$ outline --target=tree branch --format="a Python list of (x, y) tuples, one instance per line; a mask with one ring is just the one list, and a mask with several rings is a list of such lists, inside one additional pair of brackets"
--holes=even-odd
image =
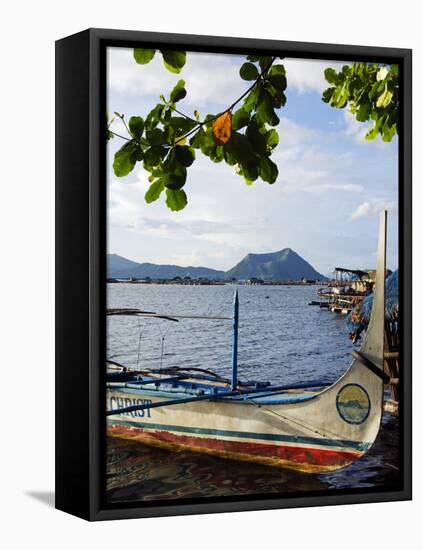
[(108, 131), (115, 136), (127, 141), (131, 141), (131, 139), (121, 135), (113, 131), (108, 128)]
[[(195, 133), (203, 126), (212, 122), (218, 118), (222, 115), (230, 111), (244, 98), (248, 95), (263, 78), (268, 72), (276, 59), (274, 55), (269, 65), (263, 70), (261, 72), (251, 86), (238, 98), (225, 110), (211, 118), (205, 121), (198, 121), (192, 118), (170, 105), (169, 106), (172, 110), (176, 112), (185, 118), (194, 122), (198, 124), (195, 127), (185, 134), (176, 139), (173, 145), (176, 145)], [(109, 130), (112, 134), (125, 140), (130, 141), (129, 139)], [(122, 120), (129, 134), (130, 132), (123, 117)], [(168, 145), (171, 147), (171, 144)]]
[(185, 139), (196, 132), (201, 127), (205, 124), (207, 124), (215, 120), (224, 114), (230, 111), (245, 97), (252, 91), (257, 84), (267, 73), (277, 57), (273, 57), (270, 64), (266, 69), (262, 71), (252, 85), (234, 102), (224, 111), (206, 121), (198, 122), (198, 125), (183, 136), (182, 136), (175, 141), (175, 145), (181, 141)]

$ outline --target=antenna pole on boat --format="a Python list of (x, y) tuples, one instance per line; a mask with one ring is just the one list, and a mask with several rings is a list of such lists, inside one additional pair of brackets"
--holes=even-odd
[(235, 290), (233, 305), (233, 335), (232, 358), (232, 377), (231, 386), (232, 390), (237, 390), (237, 362), (238, 340), (238, 328), (239, 312), (239, 308), (238, 289)]

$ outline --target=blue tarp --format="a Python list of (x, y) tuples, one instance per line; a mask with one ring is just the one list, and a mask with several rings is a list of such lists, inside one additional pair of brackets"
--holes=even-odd
[[(352, 339), (357, 340), (360, 336), (361, 332), (367, 328), (371, 314), (373, 299), (373, 292), (359, 304), (350, 312), (346, 319), (347, 328)], [(386, 283), (385, 310), (385, 319), (390, 322), (397, 323), (399, 316), (399, 269), (387, 276)]]

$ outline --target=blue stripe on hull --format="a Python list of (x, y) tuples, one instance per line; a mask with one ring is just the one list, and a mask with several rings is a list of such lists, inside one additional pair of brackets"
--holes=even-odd
[(118, 419), (111, 419), (106, 422), (111, 425), (120, 425), (128, 427), (138, 427), (144, 429), (148, 429), (205, 435), (231, 437), (263, 440), (326, 446), (329, 447), (345, 447), (355, 449), (359, 451), (364, 451), (370, 448), (371, 443), (351, 441), (308, 437), (306, 436), (292, 436), (279, 434), (261, 433), (245, 432), (226, 430), (170, 425), (152, 423), (134, 422), (126, 421)]

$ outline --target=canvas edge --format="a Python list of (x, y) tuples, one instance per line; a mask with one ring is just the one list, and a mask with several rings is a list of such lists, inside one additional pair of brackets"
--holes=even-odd
[[(383, 48), (367, 46), (353, 46), (238, 38), (232, 38), (100, 29), (89, 29), (70, 38), (76, 40), (84, 33), (89, 33), (89, 63), (90, 67), (88, 111), (83, 113), (90, 121), (88, 161), (84, 151), (80, 150), (80, 156), (84, 159), (86, 179), (90, 191), (89, 210), (89, 265), (81, 266), (80, 273), (86, 276), (89, 271), (89, 324), (90, 330), (89, 347), (90, 367), (88, 384), (89, 398), (89, 435), (83, 446), (87, 450), (82, 462), (89, 465), (88, 487), (83, 490), (84, 495), (88, 494), (88, 501), (78, 513), (60, 504), (55, 507), (90, 520), (102, 520), (256, 510), (408, 500), (412, 498), (411, 482), (411, 249), (409, 245), (411, 234), (411, 67), (412, 53), (410, 49)], [(261, 497), (246, 500), (211, 502), (162, 504), (104, 508), (101, 486), (104, 470), (104, 462), (101, 458), (102, 443), (100, 434), (103, 424), (101, 410), (101, 341), (104, 336), (104, 321), (101, 308), (104, 298), (98, 288), (98, 283), (104, 275), (105, 258), (100, 259), (105, 243), (105, 213), (102, 203), (101, 183), (104, 177), (104, 151), (101, 127), (101, 105), (104, 105), (105, 84), (100, 77), (104, 63), (101, 49), (110, 44), (129, 45), (134, 42), (164, 44), (175, 47), (180, 46), (190, 49), (232, 52), (281, 50), (292, 55), (323, 59), (335, 58), (351, 59), (357, 55), (360, 59), (387, 58), (400, 62), (404, 70), (403, 83), (404, 108), (403, 112), (401, 156), (402, 201), (401, 208), (401, 243), (403, 252), (400, 264), (403, 293), (403, 324), (406, 328), (404, 355), (405, 376), (403, 389), (406, 401), (403, 407), (403, 463), (404, 477), (403, 490), (390, 492), (309, 496), (284, 496), (277, 499)], [(57, 109), (56, 116), (61, 116), (63, 110)], [(79, 443), (76, 435), (73, 442)]]

